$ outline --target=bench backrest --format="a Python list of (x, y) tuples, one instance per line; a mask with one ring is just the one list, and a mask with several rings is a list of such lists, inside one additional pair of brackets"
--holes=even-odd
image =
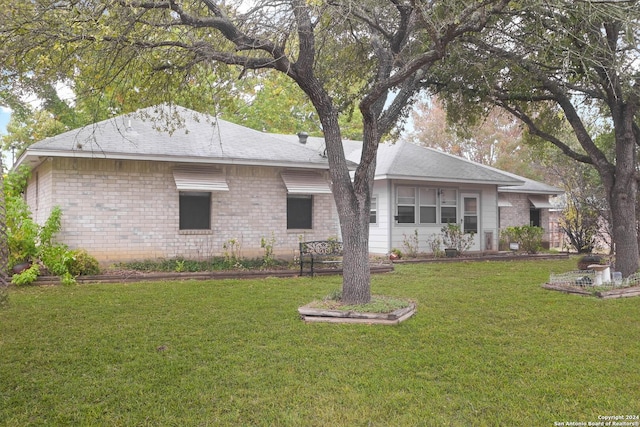
[(342, 242), (336, 241), (310, 241), (308, 242), (300, 242), (300, 252), (301, 256), (328, 255), (332, 256), (343, 255), (343, 246)]

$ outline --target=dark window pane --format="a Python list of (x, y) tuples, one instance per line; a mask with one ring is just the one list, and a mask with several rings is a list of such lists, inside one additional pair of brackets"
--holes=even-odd
[(464, 232), (467, 233), (478, 233), (478, 217), (474, 215), (475, 216), (465, 216), (464, 219)]
[(288, 196), (287, 201), (287, 229), (312, 229), (312, 196)]
[(429, 207), (421, 206), (420, 209), (420, 223), (436, 223), (436, 207)]
[(211, 228), (211, 193), (207, 192), (181, 192), (179, 202), (179, 230), (207, 230)]
[(444, 223), (457, 223), (457, 211), (456, 213), (457, 208), (455, 207), (442, 207), (441, 210), (441, 222)]
[(415, 223), (415, 207), (413, 206), (398, 206), (398, 223)]

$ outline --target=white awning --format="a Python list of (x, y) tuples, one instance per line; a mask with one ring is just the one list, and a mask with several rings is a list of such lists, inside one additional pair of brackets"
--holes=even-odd
[(183, 191), (203, 191), (207, 192), (214, 191), (229, 191), (225, 176), (221, 170), (208, 167), (196, 166), (180, 167), (173, 170), (174, 179), (178, 190)]
[(549, 199), (548, 196), (535, 196), (531, 195), (530, 197), (529, 195), (529, 200), (533, 206), (537, 209), (553, 208), (553, 205), (549, 203)]
[(507, 197), (499, 194), (498, 197), (498, 207), (512, 207), (512, 205), (507, 199)]
[(282, 171), (281, 176), (289, 194), (332, 194), (328, 183), (323, 176), (316, 172), (310, 171), (291, 171)]

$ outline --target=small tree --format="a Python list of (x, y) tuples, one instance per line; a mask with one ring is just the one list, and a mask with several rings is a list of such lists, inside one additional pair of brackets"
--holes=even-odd
[(564, 232), (573, 248), (579, 253), (591, 253), (595, 249), (598, 232), (601, 222), (601, 217), (600, 212), (587, 204), (579, 204), (579, 201), (571, 198), (570, 197), (559, 221), (559, 228)]

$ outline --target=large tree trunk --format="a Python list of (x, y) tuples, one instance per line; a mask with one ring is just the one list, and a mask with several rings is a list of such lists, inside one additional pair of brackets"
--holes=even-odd
[(638, 271), (639, 259), (638, 234), (636, 220), (636, 203), (638, 187), (636, 169), (636, 136), (633, 131), (634, 108), (622, 106), (614, 115), (614, 123), (616, 143), (616, 162), (615, 167), (600, 171), (607, 190), (611, 216), (615, 257), (615, 270), (622, 272), (623, 278)]
[[(348, 166), (345, 158), (337, 112), (333, 108), (328, 97), (319, 96), (314, 103), (323, 126), (324, 135), (330, 169), (331, 187), (338, 213), (341, 229), (344, 252), (343, 261), (343, 272), (342, 301), (347, 304), (366, 304), (371, 300), (370, 284), (370, 270), (368, 244), (369, 236), (370, 187), (373, 183), (368, 181), (362, 186), (354, 186), (351, 179)], [(375, 168), (375, 159), (373, 166)]]

